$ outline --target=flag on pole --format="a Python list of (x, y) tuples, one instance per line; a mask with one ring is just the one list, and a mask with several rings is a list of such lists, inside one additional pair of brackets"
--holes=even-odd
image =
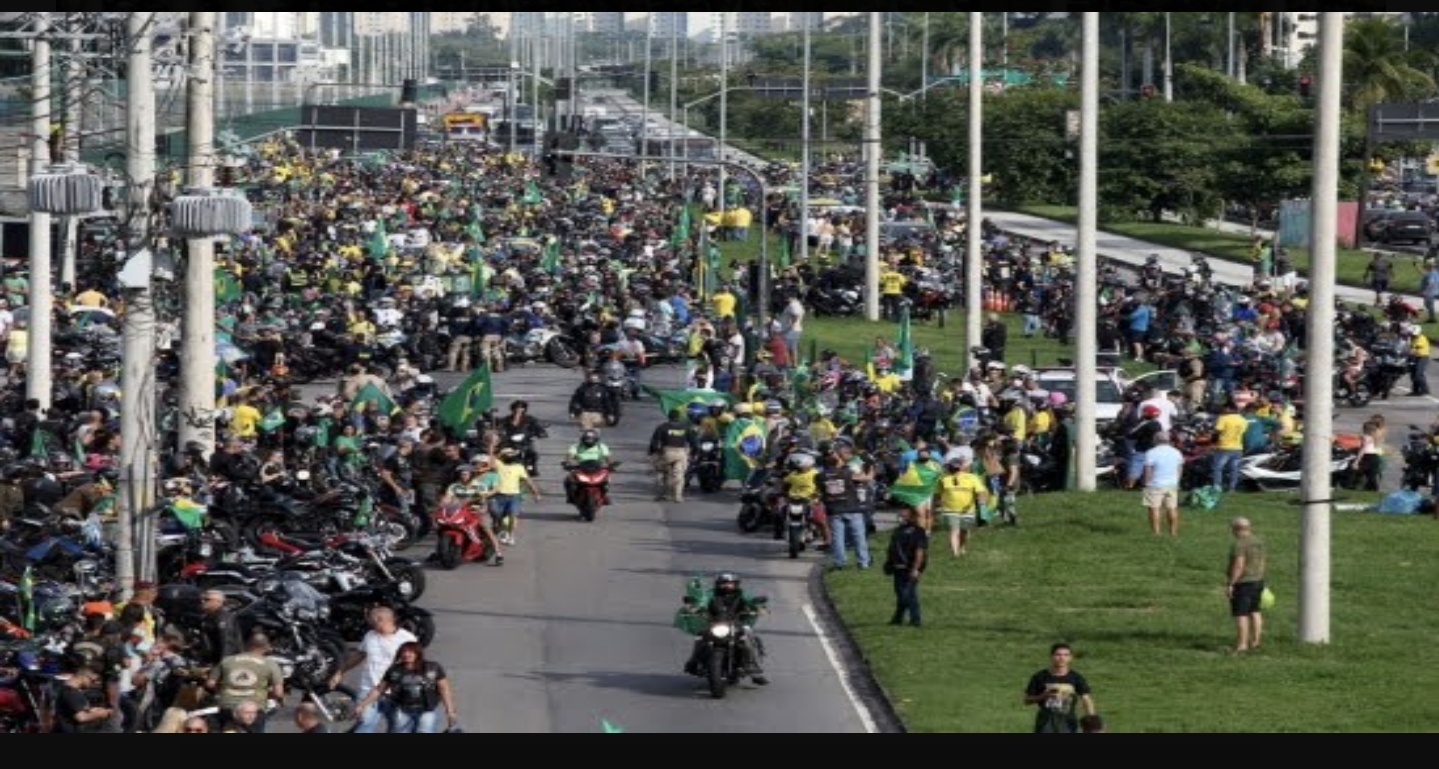
[(489, 410), (493, 403), (493, 392), (490, 369), (488, 363), (482, 363), (452, 392), (446, 396), (440, 405), (438, 413), (441, 420), (446, 426), (457, 432), (466, 429), (482, 414)]
[(708, 405), (717, 399), (723, 400), (728, 404), (732, 404), (734, 399), (730, 394), (708, 389), (699, 389), (695, 388), (683, 389), (661, 390), (648, 385), (641, 385), (641, 389), (653, 396), (658, 401), (662, 413), (666, 415), (672, 410), (677, 408), (683, 410), (693, 403), (703, 403)]
[(913, 461), (909, 463), (907, 470), (899, 476), (890, 490), (891, 498), (905, 505), (916, 506), (926, 503), (933, 495), (936, 484), (943, 471), (939, 463)]
[(897, 375), (904, 376), (912, 370), (914, 349), (912, 338), (910, 316), (907, 309), (902, 311), (898, 327), (896, 342), (897, 358), (892, 365), (892, 369)]
[(677, 247), (689, 240), (690, 236), (691, 222), (690, 213), (688, 205), (682, 205), (680, 211), (676, 225), (672, 233), (670, 241), (671, 245)]
[(369, 239), (367, 253), (372, 260), (381, 260), (388, 254), (389, 248), (388, 235), (383, 218), (376, 220), (376, 225)]

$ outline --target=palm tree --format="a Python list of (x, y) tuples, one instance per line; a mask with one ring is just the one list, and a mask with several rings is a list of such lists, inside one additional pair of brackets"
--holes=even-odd
[(1399, 29), (1392, 21), (1380, 17), (1356, 19), (1347, 25), (1343, 66), (1347, 103), (1362, 114), (1375, 105), (1396, 100), (1426, 98), (1439, 91), (1433, 77), (1407, 63)]
[[(968, 21), (966, 13), (946, 12), (929, 12), (927, 41), (930, 71), (932, 75), (947, 76), (955, 74), (961, 57), (966, 51), (968, 40)], [(906, 26), (915, 48), (923, 54), (926, 41), (924, 13), (909, 13)]]

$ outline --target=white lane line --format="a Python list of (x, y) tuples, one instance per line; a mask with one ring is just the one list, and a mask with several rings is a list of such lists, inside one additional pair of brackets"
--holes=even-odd
[(847, 697), (856, 711), (867, 733), (878, 733), (878, 729), (870, 710), (858, 695), (851, 683), (850, 678), (841, 661), (832, 641), (819, 620), (813, 606), (805, 604), (802, 609), (820, 641), (825, 654), (836, 673)]

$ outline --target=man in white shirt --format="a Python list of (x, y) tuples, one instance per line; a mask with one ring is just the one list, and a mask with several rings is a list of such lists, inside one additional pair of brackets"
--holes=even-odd
[(799, 358), (799, 344), (803, 329), (803, 322), (806, 312), (803, 302), (796, 296), (792, 296), (786, 305), (779, 322), (789, 353), (791, 365), (798, 365)]
[[(361, 699), (380, 683), (385, 673), (394, 662), (397, 651), (402, 644), (418, 640), (412, 633), (399, 627), (393, 610), (387, 607), (377, 607), (370, 612), (371, 630), (366, 634), (357, 648), (352, 651), (330, 682), (331, 686), (338, 685), (346, 673), (356, 667), (362, 667), (357, 689)], [(359, 715), (354, 733), (376, 733), (381, 717), (379, 705), (372, 705)]]
[(1179, 416), (1179, 409), (1168, 396), (1166, 392), (1158, 389), (1151, 389), (1148, 394), (1148, 398), (1139, 405), (1141, 414), (1145, 408), (1152, 405), (1160, 411), (1158, 419), (1162, 430), (1167, 431), (1172, 430), (1173, 420)]
[(1171, 537), (1177, 537), (1179, 525), (1178, 492), (1185, 460), (1182, 453), (1171, 445), (1170, 434), (1166, 431), (1161, 431), (1154, 436), (1154, 445), (1145, 453), (1143, 474), (1144, 502), (1147, 509), (1152, 533), (1157, 536), (1161, 534), (1160, 520), (1162, 515), (1167, 517), (1168, 532)]

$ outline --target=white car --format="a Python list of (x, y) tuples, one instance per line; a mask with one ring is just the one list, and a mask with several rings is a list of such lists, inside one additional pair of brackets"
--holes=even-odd
[[(1150, 372), (1131, 379), (1127, 378), (1122, 369), (1110, 367), (1099, 367), (1097, 371), (1096, 388), (1096, 421), (1102, 424), (1113, 420), (1119, 415), (1124, 403), (1124, 393), (1136, 384), (1168, 391), (1180, 388), (1180, 379), (1177, 371), (1165, 370)], [(1062, 392), (1070, 402), (1076, 402), (1076, 372), (1072, 366), (1035, 369), (1039, 388), (1051, 392)]]

